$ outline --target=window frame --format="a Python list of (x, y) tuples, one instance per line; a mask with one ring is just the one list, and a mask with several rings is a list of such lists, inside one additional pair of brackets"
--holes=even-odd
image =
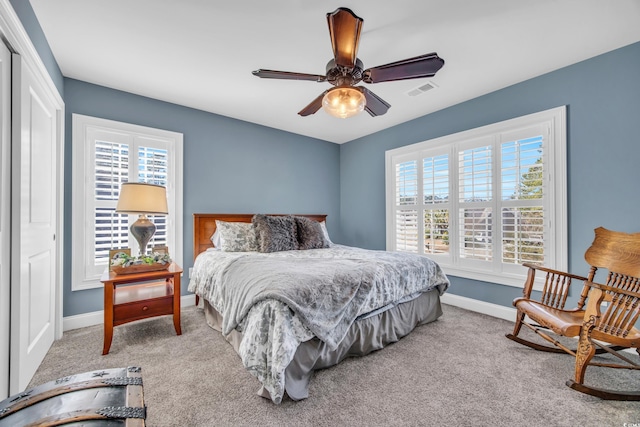
[[(104, 268), (97, 266), (93, 261), (94, 251), (89, 249), (95, 245), (95, 211), (96, 207), (95, 196), (95, 145), (93, 136), (102, 133), (108, 133), (117, 135), (118, 142), (125, 142), (129, 144), (129, 179), (133, 182), (137, 182), (137, 173), (130, 175), (137, 168), (137, 153), (132, 157), (135, 148), (141, 140), (144, 146), (167, 148), (168, 152), (168, 167), (169, 171), (167, 191), (169, 213), (167, 217), (167, 239), (172, 259), (182, 266), (183, 248), (183, 134), (175, 132), (77, 114), (72, 114), (72, 251), (71, 255), (72, 275), (71, 291), (76, 291), (103, 287), (100, 281)], [(129, 215), (129, 225), (135, 220), (135, 216)], [(129, 242), (135, 241), (129, 231)]]
[[(458, 157), (463, 148), (479, 146), (480, 142), (489, 141), (493, 147), (500, 147), (504, 141), (503, 136), (516, 134), (524, 129), (540, 126), (545, 128), (543, 158), (544, 172), (543, 181), (545, 218), (544, 222), (545, 238), (545, 267), (566, 271), (568, 266), (567, 212), (566, 105), (445, 136), (389, 150), (385, 152), (386, 234), (386, 250), (396, 251), (396, 212), (403, 209), (410, 210), (411, 206), (396, 207), (395, 203), (396, 173), (396, 164), (416, 159), (419, 165), (418, 188), (418, 203), (412, 207), (418, 210), (418, 253), (428, 256), (440, 264), (447, 275), (522, 288), (528, 270), (518, 264), (502, 263), (502, 231), (497, 235), (497, 228), (503, 224), (494, 220), (493, 229), (493, 262), (475, 262), (470, 259), (462, 259), (459, 255), (459, 184)], [(424, 212), (427, 207), (441, 204), (428, 204), (424, 202), (422, 161), (426, 157), (433, 157), (445, 154), (449, 155), (449, 201), (445, 204), (449, 210), (449, 254), (424, 254)], [(490, 203), (493, 207), (492, 218), (500, 218), (503, 206), (500, 187), (502, 151), (495, 151), (492, 155), (493, 197)], [(535, 283), (534, 289), (541, 289), (540, 283)]]

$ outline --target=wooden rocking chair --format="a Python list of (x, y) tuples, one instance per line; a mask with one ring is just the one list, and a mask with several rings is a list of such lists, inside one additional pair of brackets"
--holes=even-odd
[[(623, 355), (619, 350), (633, 348), (640, 355), (640, 331), (635, 327), (640, 315), (640, 233), (630, 234), (612, 231), (600, 227), (595, 230), (595, 239), (584, 255), (591, 268), (586, 278), (530, 264), (522, 264), (530, 269), (523, 291), (524, 297), (516, 298), (513, 303), (518, 311), (513, 333), (506, 337), (540, 351), (567, 353), (576, 358), (574, 379), (565, 383), (572, 389), (608, 400), (640, 400), (640, 391), (614, 391), (584, 385), (586, 367), (591, 366), (640, 370), (640, 364), (630, 358), (635, 358), (634, 354)], [(580, 281), (584, 284), (576, 309), (564, 309), (572, 281)], [(517, 336), (524, 325), (554, 346), (541, 345)], [(546, 275), (540, 301), (531, 299), (536, 270)], [(577, 349), (573, 350), (551, 337), (548, 332), (567, 337), (578, 337)], [(594, 354), (610, 353), (625, 363), (600, 363), (592, 361)], [(594, 283), (597, 269), (607, 269), (605, 284)], [(531, 324), (525, 316), (535, 322)]]

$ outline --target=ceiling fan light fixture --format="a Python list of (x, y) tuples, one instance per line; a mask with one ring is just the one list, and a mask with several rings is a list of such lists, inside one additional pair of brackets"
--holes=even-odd
[(358, 114), (363, 111), (366, 103), (366, 99), (363, 93), (359, 90), (352, 87), (336, 87), (325, 94), (322, 101), (323, 109), (329, 114), (338, 118), (348, 118)]
[(361, 60), (356, 57), (363, 23), (363, 19), (354, 14), (350, 9), (341, 7), (326, 15), (334, 57), (327, 63), (325, 75), (262, 69), (254, 71), (253, 75), (261, 78), (276, 79), (303, 80), (329, 83), (335, 87), (320, 94), (297, 114), (304, 117), (314, 114), (322, 108), (329, 114), (339, 118), (351, 117), (366, 109), (367, 113), (373, 117), (386, 114), (391, 105), (364, 86), (354, 86), (361, 82), (368, 84), (383, 82), (433, 77), (445, 63), (435, 52), (365, 69)]

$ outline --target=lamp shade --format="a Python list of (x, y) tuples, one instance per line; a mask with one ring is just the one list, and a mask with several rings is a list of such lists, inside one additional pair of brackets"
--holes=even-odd
[(322, 104), (325, 111), (331, 115), (340, 118), (346, 118), (351, 117), (363, 111), (366, 101), (365, 97), (361, 91), (352, 87), (337, 87), (330, 90), (323, 98)]
[(120, 194), (115, 212), (133, 214), (168, 214), (168, 207), (165, 187), (158, 185), (143, 183), (123, 183), (120, 190)]

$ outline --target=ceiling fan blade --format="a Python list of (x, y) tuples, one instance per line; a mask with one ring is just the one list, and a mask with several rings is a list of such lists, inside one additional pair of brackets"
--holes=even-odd
[(309, 104), (301, 110), (298, 114), (304, 117), (311, 115), (317, 112), (322, 106), (322, 102), (325, 95), (330, 90), (326, 90)]
[(365, 109), (372, 117), (383, 115), (387, 112), (391, 105), (378, 96), (374, 93), (366, 88), (361, 86), (358, 86), (354, 88), (357, 89), (364, 94), (366, 100)]
[(339, 8), (331, 13), (327, 13), (327, 19), (335, 61), (336, 65), (350, 69), (354, 69), (363, 19), (357, 16), (348, 8)]
[(306, 80), (310, 81), (323, 82), (326, 80), (326, 76), (310, 74), (292, 72), (269, 70), (260, 69), (252, 72), (252, 75), (263, 78), (281, 79), (296, 80)]
[(362, 80), (366, 83), (374, 83), (410, 79), (429, 77), (433, 77), (436, 73), (444, 64), (444, 60), (436, 55), (438, 53), (431, 53), (371, 68), (364, 71)]

